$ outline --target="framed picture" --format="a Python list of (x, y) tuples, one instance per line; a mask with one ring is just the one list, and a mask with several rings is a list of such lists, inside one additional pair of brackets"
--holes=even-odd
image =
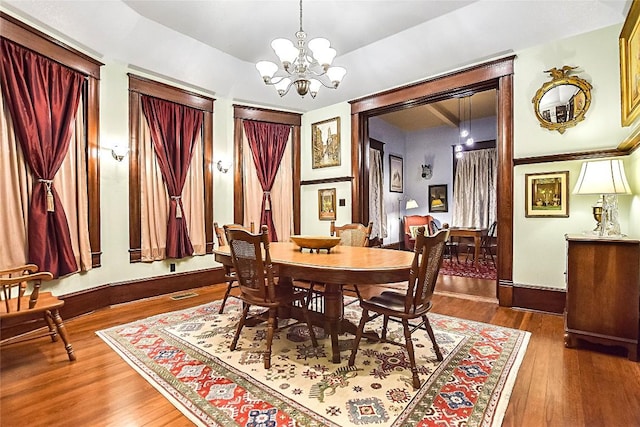
[(341, 164), (340, 123), (340, 117), (336, 117), (324, 121), (312, 124), (312, 169), (334, 166), (338, 166)]
[(448, 201), (447, 184), (441, 185), (429, 185), (428, 189), (429, 193), (429, 212), (448, 212)]
[(569, 217), (569, 190), (568, 185), (569, 171), (562, 171), (560, 172), (554, 172), (531, 174), (525, 174), (525, 217)]
[(394, 192), (403, 193), (403, 158), (398, 156), (389, 155), (389, 166), (390, 192)]
[(319, 217), (320, 220), (336, 220), (336, 191), (335, 187), (330, 189), (322, 189), (318, 190), (318, 195)]
[(640, 113), (640, 35), (639, 27), (640, 15), (640, 2), (633, 0), (619, 37), (619, 46), (621, 82), (621, 120), (622, 126), (629, 126), (637, 118)]

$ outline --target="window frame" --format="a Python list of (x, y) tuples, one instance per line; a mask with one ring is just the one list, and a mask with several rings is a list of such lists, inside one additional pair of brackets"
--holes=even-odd
[(87, 140), (87, 184), (89, 237), (90, 241), (92, 264), (94, 268), (101, 266), (100, 179), (99, 108), (99, 94), (100, 68), (104, 64), (52, 37), (3, 12), (0, 12), (0, 36), (61, 64), (84, 75), (86, 80), (83, 89), (85, 132)]
[(142, 262), (141, 255), (141, 188), (140, 183), (141, 161), (139, 151), (139, 136), (140, 95), (147, 95), (183, 105), (200, 110), (204, 112), (202, 141), (203, 147), (204, 211), (206, 247), (205, 253), (209, 254), (213, 253), (214, 237), (213, 226), (213, 112), (215, 99), (129, 73), (129, 127), (130, 131), (129, 172), (129, 253), (130, 263)]

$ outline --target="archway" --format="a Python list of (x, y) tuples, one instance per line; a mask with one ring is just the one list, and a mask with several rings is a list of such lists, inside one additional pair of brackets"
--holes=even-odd
[(466, 92), (496, 89), (497, 97), (497, 118), (498, 176), (497, 180), (498, 206), (497, 212), (498, 226), (498, 258), (496, 292), (500, 306), (512, 306), (513, 240), (513, 63), (515, 57), (511, 56), (432, 79), (351, 101), (352, 167), (352, 220), (367, 224), (369, 208), (368, 202), (369, 146), (368, 119), (377, 115), (447, 98)]

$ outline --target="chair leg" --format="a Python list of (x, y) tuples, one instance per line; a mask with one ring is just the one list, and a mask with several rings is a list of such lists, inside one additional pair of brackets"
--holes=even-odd
[(411, 336), (411, 332), (409, 328), (408, 320), (403, 318), (402, 322), (404, 331), (405, 343), (411, 366), (412, 378), (412, 384), (415, 390), (420, 389), (420, 380), (418, 374), (415, 358), (414, 349), (412, 342)]
[(49, 334), (51, 338), (52, 342), (57, 342), (58, 340), (57, 332), (50, 312), (49, 311), (45, 311), (44, 315), (44, 319), (47, 324), (49, 330)]
[(236, 346), (242, 329), (244, 325), (249, 311), (250, 305), (245, 303), (241, 319), (239, 320), (237, 329), (233, 340), (230, 346), (230, 350), (233, 351), (236, 349)]
[(355, 358), (358, 350), (359, 344), (363, 335), (364, 327), (369, 318), (367, 310), (363, 310), (362, 315), (354, 341), (350, 357), (348, 362), (348, 366), (353, 366), (355, 362)]
[(75, 361), (76, 359), (72, 346), (70, 342), (63, 322), (58, 310), (53, 310), (55, 311), (48, 313), (52, 318), (55, 325), (58, 333), (63, 342), (68, 355), (69, 361)]
[(310, 318), (308, 309), (306, 305), (302, 303), (301, 307), (303, 315), (309, 329), (310, 336), (312, 343), (313, 347), (317, 347), (318, 343), (316, 337)]
[(384, 315), (383, 318), (383, 325), (381, 335), (381, 341), (386, 341), (387, 333), (387, 329), (389, 318), (387, 315)]
[(233, 287), (234, 280), (228, 280), (228, 285), (223, 298), (222, 301), (221, 306), (218, 313), (221, 314), (223, 313), (226, 302), (228, 298)]
[(432, 342), (434, 350), (436, 354), (436, 357), (438, 361), (442, 361), (443, 359), (439, 346), (436, 341), (435, 336), (427, 316), (425, 314), (422, 318), (424, 322), (425, 327), (430, 338)]
[(271, 360), (272, 344), (274, 333), (276, 323), (277, 309), (273, 308), (269, 308), (269, 313), (267, 333), (267, 342), (266, 344), (267, 348), (264, 357), (264, 369), (270, 369), (271, 365)]

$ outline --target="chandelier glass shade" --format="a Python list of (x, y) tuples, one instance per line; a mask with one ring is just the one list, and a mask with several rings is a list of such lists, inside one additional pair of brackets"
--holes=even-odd
[(279, 38), (272, 41), (271, 46), (280, 61), (279, 65), (270, 61), (260, 61), (255, 65), (265, 84), (274, 86), (278, 94), (282, 97), (294, 86), (299, 95), (304, 97), (308, 92), (314, 99), (321, 86), (333, 89), (337, 88), (346, 73), (346, 69), (342, 67), (331, 66), (337, 50), (331, 48), (329, 40), (322, 38), (316, 38), (306, 42), (307, 35), (302, 28), (302, 0), (300, 0), (300, 26), (299, 31), (295, 33), (296, 39), (295, 43), (287, 39)]

